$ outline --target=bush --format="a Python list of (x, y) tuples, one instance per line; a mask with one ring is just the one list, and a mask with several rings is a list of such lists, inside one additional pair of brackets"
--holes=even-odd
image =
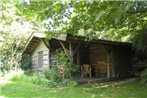
[(77, 69), (76, 65), (74, 65), (70, 56), (69, 51), (70, 50), (66, 50), (67, 54), (65, 52), (63, 49), (57, 49), (56, 52), (57, 63), (59, 67), (61, 67), (63, 69), (65, 78), (71, 78), (71, 73), (76, 71), (78, 68)]
[(24, 70), (32, 69), (31, 68), (31, 57), (29, 55), (25, 54), (23, 54), (22, 57), (21, 63), (20, 67)]
[(46, 69), (48, 68), (44, 69), (44, 74), (45, 78), (53, 82), (59, 82), (60, 79), (58, 71), (54, 69)]
[(49, 80), (44, 78), (37, 75), (34, 75), (29, 77), (29, 81), (33, 83), (34, 84), (43, 85), (44, 86), (48, 86), (50, 82)]
[(15, 81), (25, 82), (29, 82), (34, 84), (50, 87), (65, 87), (63, 86), (69, 87), (73, 87), (77, 85), (77, 82), (73, 80), (69, 79), (65, 79), (61, 81), (60, 77), (59, 79), (59, 75), (57, 71), (58, 70), (52, 69), (45, 69), (44, 72), (44, 74), (38, 73), (35, 74), (29, 73), (31, 71), (26, 71), (27, 75), (23, 73), (25, 72), (21, 70), (19, 70), (11, 71), (6, 74), (5, 75), (5, 79)]
[(147, 69), (145, 69), (141, 74), (141, 83), (143, 84), (147, 84)]
[(36, 74), (30, 75), (29, 73), (29, 76), (24, 74), (20, 74), (22, 75), (13, 75), (13, 78), (10, 79), (13, 81), (18, 81), (27, 82), (25, 81), (35, 84), (44, 86), (48, 86), (52, 83), (49, 82), (51, 81), (49, 80), (42, 76), (44, 75), (40, 74)]
[(28, 76), (32, 76), (33, 75), (33, 71), (30, 69), (28, 69), (24, 71), (24, 74)]

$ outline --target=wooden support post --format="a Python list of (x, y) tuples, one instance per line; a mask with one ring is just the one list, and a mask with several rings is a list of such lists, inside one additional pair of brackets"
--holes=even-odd
[(50, 47), (48, 43), (47, 43), (45, 39), (41, 38), (43, 39), (41, 39), (45, 45), (49, 50)]
[[(48, 52), (48, 57), (49, 69), (51, 69), (51, 46)], [(49, 45), (50, 47), (50, 41), (48, 41)]]
[(110, 49), (108, 45), (107, 52), (108, 50), (107, 54), (108, 52), (107, 57), (107, 64), (108, 62), (107, 67), (107, 77), (109, 80), (110, 76)]
[[(68, 53), (63, 43), (60, 41), (60, 43), (66, 54), (71, 61), (72, 63), (72, 57), (71, 59), (72, 55), (71, 57), (72, 51), (71, 42), (69, 45), (69, 49), (70, 53)], [(68, 76), (71, 77), (71, 73), (70, 72)], [(64, 77), (65, 73), (64, 75), (63, 73), (63, 79)], [(69, 67), (71, 67), (70, 65)]]
[(75, 49), (73, 51), (73, 57), (75, 55), (79, 48), (81, 44), (80, 42)]
[[(73, 53), (72, 44), (73, 43), (69, 42), (69, 50), (71, 59), (70, 57), (70, 59), (72, 64), (73, 64)], [(70, 71), (69, 77), (71, 77), (71, 73)], [(70, 65), (70, 67), (71, 67), (71, 66)]]
[(71, 51), (73, 51), (72, 47), (72, 43), (70, 41), (69, 44), (69, 49), (71, 60), (72, 64), (73, 62), (73, 52)]
[(80, 54), (78, 49), (77, 54), (77, 64), (79, 67), (80, 63)]
[(67, 51), (66, 50), (66, 49), (63, 43), (60, 41), (60, 43), (66, 54), (69, 58), (70, 58), (70, 57)]

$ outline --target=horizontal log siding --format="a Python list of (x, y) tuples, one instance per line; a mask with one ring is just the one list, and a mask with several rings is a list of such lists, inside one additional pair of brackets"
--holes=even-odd
[(108, 59), (107, 61), (108, 57), (107, 59), (108, 55), (107, 57), (108, 53), (105, 46), (103, 45), (90, 45), (90, 63), (94, 68), (96, 78), (97, 76), (101, 76), (102, 75), (103, 77), (103, 74), (105, 78), (107, 74), (107, 71)]
[[(33, 53), (32, 56), (32, 69), (35, 70), (42, 70), (44, 67), (48, 67), (49, 65), (49, 50), (46, 46), (42, 40), (39, 41), (41, 42), (39, 42), (37, 47)], [(41, 68), (39, 67), (38, 62), (38, 52), (41, 52), (39, 51), (43, 51), (43, 64)]]

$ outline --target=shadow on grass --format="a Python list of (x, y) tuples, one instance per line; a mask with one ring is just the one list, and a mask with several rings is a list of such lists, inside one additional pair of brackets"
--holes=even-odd
[(0, 98), (146, 98), (147, 94), (147, 86), (143, 86), (138, 83), (140, 82), (135, 82), (123, 84), (118, 85), (120, 84), (115, 85), (113, 85), (117, 83), (113, 82), (115, 83), (102, 83), (85, 85), (77, 87), (67, 88), (68, 87), (60, 88), (52, 88), (44, 87), (39, 85), (35, 85), (26, 81), (12, 81), (14, 82), (9, 82), (2, 84), (0, 84), (1, 89)]
[(90, 98), (91, 95), (88, 95), (82, 92), (82, 89), (80, 87), (66, 88), (68, 87), (60, 88), (52, 88), (44, 87), (40, 85), (34, 85), (34, 84), (21, 81), (13, 81), (13, 82), (6, 84), (4, 84), (0, 85), (1, 87), (1, 92), (0, 96), (3, 98), (68, 98), (66, 97), (71, 98)]

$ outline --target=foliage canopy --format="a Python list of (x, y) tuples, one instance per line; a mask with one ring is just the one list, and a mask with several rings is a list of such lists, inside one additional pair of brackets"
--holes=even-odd
[[(27, 0), (27, 1), (19, 3), (16, 5), (18, 10), (20, 14), (33, 21), (37, 24), (39, 24), (40, 25), (36, 25), (39, 29), (44, 31), (50, 36), (62, 33), (68, 33), (74, 35), (80, 35), (88, 37), (90, 39), (106, 39), (118, 41), (129, 41), (133, 42), (140, 55), (145, 58), (140, 62), (144, 62), (145, 59), (146, 61), (147, 55), (147, 47), (146, 43), (147, 43), (146, 37), (147, 37), (146, 31), (147, 19), (147, 2), (145, 1), (107, 1), (103, 0), (99, 1), (95, 0), (61, 0), (45, 1)], [(138, 55), (137, 59), (140, 58)]]
[(2, 40), (0, 42), (0, 74), (2, 70), (4, 72), (11, 69), (16, 69), (20, 67), (21, 58), (22, 56), (22, 52), (24, 48), (24, 45), (26, 41), (27, 36), (30, 31), (30, 30), (32, 27), (31, 23), (24, 18), (20, 15), (18, 13), (15, 5), (16, 3), (10, 0), (1, 0), (0, 3), (0, 36)]
[(17, 4), (17, 7), (20, 13), (29, 19), (40, 23), (41, 24), (37, 26), (39, 27), (43, 27), (45, 31), (49, 33), (47, 34), (67, 33), (79, 35), (87, 36), (92, 39), (96, 39), (98, 38), (115, 40), (120, 41), (126, 41), (130, 40), (130, 38), (136, 34), (133, 33), (144, 28), (146, 28), (147, 20), (147, 12), (146, 14), (147, 6), (147, 2), (129, 1), (106, 1), (100, 0), (102, 1), (90, 0), (68, 0), (40, 1), (32, 1), (26, 0), (29, 2), (24, 2)]

